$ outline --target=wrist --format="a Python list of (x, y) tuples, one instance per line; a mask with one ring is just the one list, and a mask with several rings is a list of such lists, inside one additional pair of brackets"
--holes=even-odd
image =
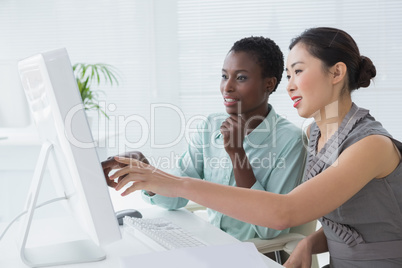
[(194, 187), (192, 187), (193, 181), (196, 180), (190, 177), (181, 177), (179, 178), (178, 179), (178, 184), (176, 188), (176, 196), (178, 197), (182, 197), (188, 199), (190, 195), (191, 197), (191, 193), (190, 193)]
[(326, 244), (327, 246), (326, 238), (321, 228), (320, 230), (316, 231), (308, 236), (304, 239), (305, 241), (303, 242), (308, 249), (311, 254), (316, 254), (320, 253), (325, 252), (328, 250)]
[(242, 158), (246, 157), (246, 155), (245, 151), (243, 147), (239, 147), (235, 148), (231, 148), (230, 150), (227, 150), (227, 152), (232, 160), (236, 159), (237, 158), (244, 159)]
[(298, 246), (299, 246), (304, 249), (305, 252), (309, 254), (312, 254), (313, 248), (313, 243), (310, 237), (307, 237), (303, 239), (299, 242)]
[(246, 153), (244, 149), (242, 147), (242, 150), (239, 150), (230, 154), (229, 155), (230, 158), (234, 169), (236, 169), (240, 166), (240, 170), (248, 169), (252, 167), (251, 166)]

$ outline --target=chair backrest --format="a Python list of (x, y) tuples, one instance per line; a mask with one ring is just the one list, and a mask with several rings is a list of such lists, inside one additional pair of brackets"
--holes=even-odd
[(302, 225), (290, 228), (289, 234), (290, 233), (298, 233), (307, 236), (315, 232), (317, 224), (317, 220), (313, 220), (313, 221), (306, 223)]

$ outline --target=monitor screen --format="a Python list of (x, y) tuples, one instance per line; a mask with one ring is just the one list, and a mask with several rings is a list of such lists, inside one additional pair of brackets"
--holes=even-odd
[[(94, 143), (68, 54), (66, 48), (62, 48), (38, 54), (20, 61), (18, 65), (21, 80), (31, 113), (43, 145), (38, 159), (29, 194), (27, 200), (27, 215), (23, 223), (24, 229), (21, 245), (21, 256), (24, 262), (32, 266), (43, 266), (102, 260), (106, 257), (102, 250), (102, 246), (122, 238), (120, 232), (111, 201), (108, 189)], [(60, 253), (50, 254), (44, 249), (33, 249), (25, 247), (42, 180), (44, 169), (49, 171), (52, 183), (60, 196), (65, 196), (67, 200), (65, 206), (77, 222), (77, 226), (85, 231), (89, 238), (84, 241), (74, 241), (70, 243), (61, 243), (57, 245), (51, 245), (53, 251), (60, 251)]]

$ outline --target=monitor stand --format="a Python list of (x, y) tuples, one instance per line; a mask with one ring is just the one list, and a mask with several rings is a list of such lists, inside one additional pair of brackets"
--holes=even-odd
[(37, 203), (38, 198), (48, 159), (50, 154), (53, 149), (53, 144), (49, 142), (45, 142), (42, 146), (35, 169), (31, 185), (27, 198), (26, 209), (27, 213), (22, 224), (23, 232), (20, 247), (20, 255), (23, 262), (31, 267), (39, 267), (60, 265), (87, 262), (100, 261), (105, 259), (106, 255), (102, 249), (91, 240), (80, 240), (67, 242), (32, 248), (31, 247), (27, 248), (26, 246), (33, 217)]

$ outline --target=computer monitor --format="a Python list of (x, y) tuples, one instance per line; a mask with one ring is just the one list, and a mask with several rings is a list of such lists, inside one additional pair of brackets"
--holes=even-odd
[[(0, 72), (1, 76), (0, 83), (0, 133), (5, 132), (6, 133), (19, 130), (20, 131), (30, 126), (31, 120), (25, 97), (23, 91), (16, 66), (17, 62), (16, 60), (0, 60)], [(13, 114), (9, 112), (13, 110)], [(0, 136), (4, 136), (1, 133)]]
[[(121, 236), (108, 190), (87, 119), (70, 60), (66, 49), (62, 48), (38, 54), (20, 61), (18, 67), (25, 94), (42, 143), (42, 148), (39, 155), (27, 200), (27, 214), (24, 219), (21, 243), (21, 258), (27, 265), (37, 267), (104, 260), (106, 256), (102, 249), (103, 245), (119, 240)], [(77, 225), (88, 234), (88, 239), (58, 243), (43, 247), (27, 247), (27, 242), (34, 212), (37, 205), (37, 201), (45, 170), (49, 170), (50, 176), (58, 195), (66, 197), (65, 206), (71, 213), (71, 217), (77, 220)]]

